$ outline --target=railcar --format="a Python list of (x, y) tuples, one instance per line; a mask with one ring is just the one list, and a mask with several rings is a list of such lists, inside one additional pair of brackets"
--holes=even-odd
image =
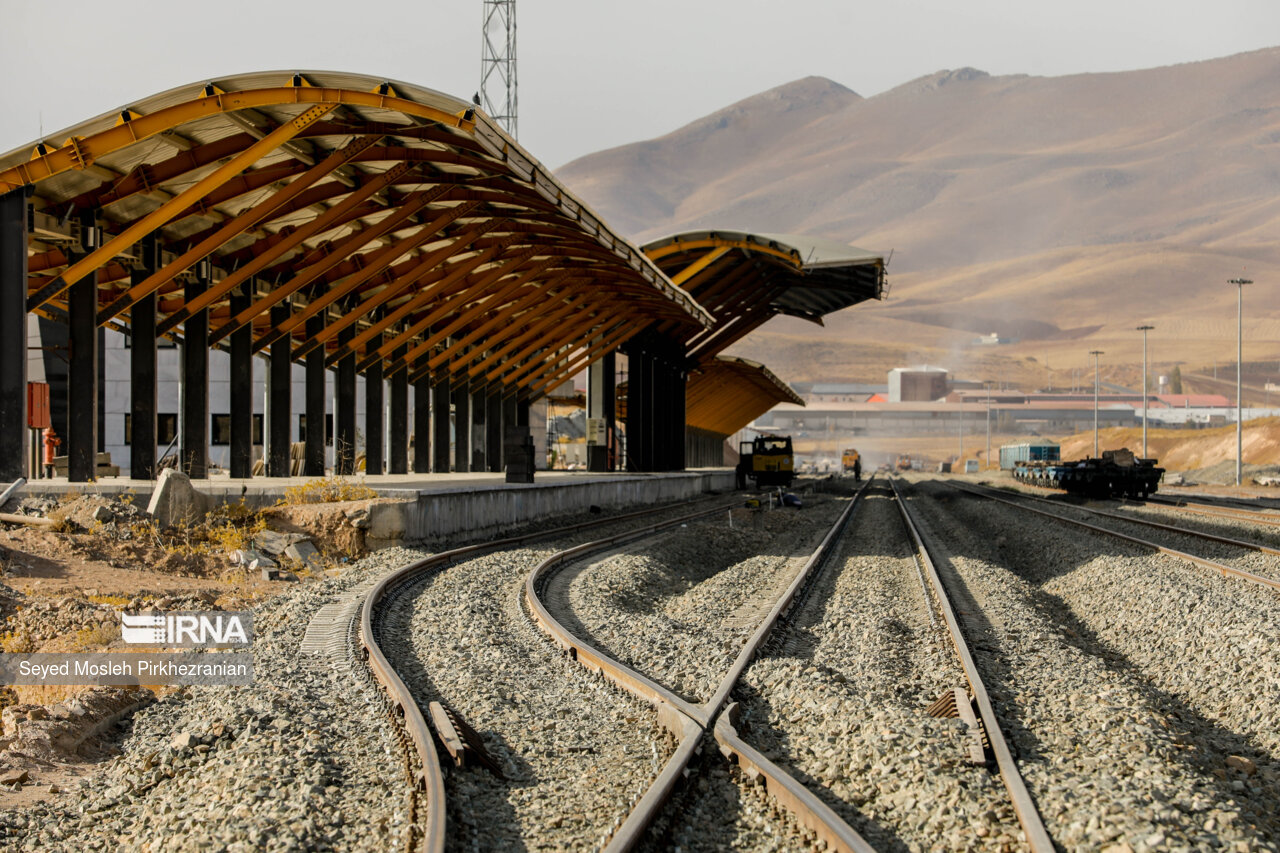
[(796, 476), (791, 436), (761, 435), (750, 441), (740, 442), (739, 451), (740, 456), (736, 471), (738, 488), (746, 488), (748, 480), (756, 486), (790, 486)]
[(1127, 449), (1102, 452), (1101, 458), (1066, 461), (1018, 460), (1012, 470), (1013, 477), (1021, 482), (1040, 487), (1057, 489), (1093, 498), (1144, 498), (1157, 491), (1165, 469), (1157, 467), (1158, 460), (1138, 458)]

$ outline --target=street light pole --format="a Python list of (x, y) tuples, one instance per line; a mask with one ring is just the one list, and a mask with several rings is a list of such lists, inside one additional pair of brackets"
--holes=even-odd
[(1142, 458), (1148, 458), (1148, 377), (1147, 348), (1147, 333), (1155, 327), (1151, 325), (1143, 325), (1136, 328), (1143, 333), (1143, 445)]
[(1098, 419), (1099, 390), (1100, 380), (1098, 361), (1098, 357), (1105, 352), (1096, 350), (1089, 353), (1094, 356), (1095, 362), (1095, 383), (1094, 406), (1094, 445), (1093, 458), (1099, 458)]
[(1236, 285), (1238, 293), (1237, 342), (1237, 377), (1236, 400), (1237, 404), (1236, 433), (1237, 443), (1236, 466), (1236, 485), (1240, 486), (1242, 482), (1242, 406), (1241, 402), (1242, 384), (1242, 290), (1244, 285), (1253, 284), (1251, 280), (1240, 278), (1234, 278), (1228, 282)]
[(984, 381), (984, 385), (986, 389), (986, 447), (985, 464), (987, 468), (990, 468), (991, 446), (991, 398), (990, 394), (991, 386), (991, 381)]

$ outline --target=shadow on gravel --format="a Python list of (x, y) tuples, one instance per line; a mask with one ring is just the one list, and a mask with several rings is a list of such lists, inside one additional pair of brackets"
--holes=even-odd
[[(1123, 675), (1127, 684), (1140, 693), (1147, 708), (1172, 730), (1179, 748), (1162, 756), (1172, 764), (1181, 764), (1189, 774), (1200, 778), (1213, 787), (1218, 807), (1227, 808), (1230, 802), (1245, 806), (1256, 817), (1260, 840), (1280, 837), (1280, 815), (1274, 805), (1280, 801), (1280, 782), (1263, 780), (1262, 773), (1246, 777), (1227, 770), (1226, 759), (1233, 754), (1268, 763), (1272, 758), (1245, 735), (1225, 728), (1179, 697), (1150, 682), (1143, 668), (1089, 627), (1066, 600), (1039, 587), (1080, 567), (1075, 563), (1048, 564), (1036, 542), (1003, 533), (989, 502), (948, 490), (942, 494), (957, 495), (950, 508), (985, 547), (963, 555), (998, 565), (1037, 588), (1025, 602), (1050, 623), (1060, 628), (1060, 641), (1104, 662), (1108, 669)], [(1035, 709), (1019, 709), (1004, 695), (997, 703), (1005, 720), (1012, 711), (1020, 728), (1029, 735), (1033, 734), (1022, 722), (1022, 715)], [(1091, 561), (1099, 555), (1148, 556), (1147, 549), (1098, 548), (1088, 557)], [(1008, 673), (996, 650), (978, 642), (988, 661), (997, 663), (997, 679)], [(950, 566), (947, 581), (967, 590)], [(1043, 760), (1038, 750), (1020, 756), (1025, 760)], [(1244, 781), (1244, 790), (1233, 789), (1232, 781)], [(986, 622), (979, 614), (974, 614), (978, 625)], [(954, 539), (947, 544), (958, 554)], [(1153, 791), (1153, 798), (1160, 800), (1159, 791)]]
[[(851, 827), (864, 837), (876, 850), (885, 853), (906, 853), (913, 848), (890, 825), (877, 821), (858, 809), (856, 805), (841, 799), (832, 792), (825, 781), (807, 773), (785, 757), (774, 755), (769, 751), (766, 755), (817, 796)], [(740, 736), (748, 743), (759, 749), (763, 734), (786, 751), (789, 756), (794, 750), (789, 734), (754, 721), (749, 724), (744, 720), (738, 726)], [(749, 685), (741, 683), (735, 689), (735, 697), (746, 706), (762, 707), (768, 704), (767, 698)]]

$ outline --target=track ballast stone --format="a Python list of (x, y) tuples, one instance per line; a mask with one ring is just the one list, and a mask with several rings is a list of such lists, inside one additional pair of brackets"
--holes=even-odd
[(388, 549), (366, 557), (339, 578), (294, 588), (254, 609), (254, 685), (246, 687), (189, 687), (160, 700), (134, 715), (122, 744), (122, 753), (99, 772), (55, 800), (0, 815), (0, 846), (8, 849), (49, 851), (232, 850), (386, 850), (400, 845), (410, 823), (404, 760), (381, 691), (367, 678), (356, 679), (324, 658), (298, 655), (298, 645), (314, 612), (349, 587), (426, 555), (409, 549)]
[(973, 600), (979, 661), (998, 711), (1012, 735), (1016, 757), (1053, 838), (1066, 850), (1088, 850), (1124, 843), (1136, 851), (1160, 849), (1277, 849), (1280, 791), (1275, 732), (1280, 729), (1280, 660), (1273, 639), (1280, 631), (1280, 604), (1272, 591), (1124, 543), (927, 482), (916, 485), (911, 498), (932, 529), (943, 537), (952, 567)]
[(815, 792), (876, 849), (1023, 850), (1022, 832), (997, 772), (968, 765), (966, 726), (957, 718), (937, 720), (924, 710), (947, 689), (968, 686), (943, 624), (929, 621), (932, 600), (926, 599), (897, 508), (888, 490), (872, 490), (856, 511), (823, 574), (802, 605), (746, 673), (734, 696), (742, 703), (741, 736)]
[(604, 556), (590, 557), (577, 567), (564, 569), (551, 580), (544, 598), (549, 610), (573, 634), (622, 663), (642, 673), (687, 700), (698, 704), (709, 699), (749, 638), (848, 502), (817, 495), (802, 510), (784, 509), (754, 513), (735, 511), (733, 528), (726, 513), (666, 531)]

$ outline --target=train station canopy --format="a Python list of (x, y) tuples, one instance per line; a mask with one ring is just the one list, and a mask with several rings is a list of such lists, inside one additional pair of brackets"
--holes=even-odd
[(804, 407), (804, 399), (761, 364), (743, 358), (718, 356), (702, 362), (689, 377), (686, 392), (686, 421), (688, 426), (727, 436), (738, 431), (779, 403), (788, 403)]
[(881, 255), (831, 240), (805, 236), (718, 230), (684, 232), (643, 244), (642, 251), (715, 317), (710, 329), (681, 328), (664, 320), (658, 327), (661, 333), (683, 340), (688, 358), (699, 363), (721, 352), (772, 317), (782, 314), (799, 317), (820, 324), (824, 315), (870, 299), (881, 299), (885, 291), (885, 260)]
[(654, 323), (692, 339), (715, 322), (652, 261), (615, 233), (474, 105), (422, 87), (349, 73), (279, 71), (246, 74), (170, 89), (0, 156), (0, 193), (26, 187), (31, 194), (28, 309), (54, 319), (66, 318), (68, 288), (96, 275), (99, 325), (127, 328), (132, 307), (155, 296), (159, 333), (181, 338), (185, 321), (207, 309), (211, 346), (246, 326), (252, 330), (254, 352), (286, 342), (296, 360), (323, 346), (329, 365), (354, 353), (361, 371), (381, 361), (386, 376), (405, 369), (414, 381), (442, 372), (538, 395)]

